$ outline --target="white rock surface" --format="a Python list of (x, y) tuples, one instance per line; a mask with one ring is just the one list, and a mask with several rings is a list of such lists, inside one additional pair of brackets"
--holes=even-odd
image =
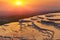
[[(45, 19), (41, 19), (41, 20), (38, 17), (37, 20), (31, 20), (32, 17), (29, 18), (23, 19), (22, 20), (31, 20), (32, 22), (24, 23), (24, 22), (21, 22), (26, 25), (21, 25), (21, 24), (19, 24), (19, 22), (12, 22), (12, 23), (10, 23), (0, 26), (0, 39), (5, 40), (6, 39), (6, 40), (11, 40), (12, 39), (12, 40), (23, 40), (24, 38), (25, 40), (44, 40), (44, 39), (47, 40), (48, 39), (48, 40), (50, 39), (50, 40), (60, 40), (60, 35), (59, 35), (60, 34), (60, 27), (57, 26), (55, 26), (52, 24), (52, 25), (49, 25), (51, 23), (47, 24), (50, 20), (49, 21), (46, 21), (47, 23), (41, 23), (41, 20), (45, 20), (46, 19), (46, 20), (48, 20), (48, 19), (46, 19), (46, 17), (43, 17), (43, 18), (45, 18)], [(36, 16), (35, 17), (36, 18)], [(47, 30), (49, 30), (47, 31)], [(46, 38), (48, 38), (46, 39)], [(42, 16), (41, 17), (42, 17)], [(34, 18), (34, 17), (33, 17)], [(53, 34), (54, 33), (54, 34)], [(5, 38), (4, 37), (5, 37)]]

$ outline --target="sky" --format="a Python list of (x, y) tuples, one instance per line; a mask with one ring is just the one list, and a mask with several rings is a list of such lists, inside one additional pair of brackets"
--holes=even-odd
[[(3, 12), (14, 12), (12, 11), (19, 12), (23, 12), (28, 11), (32, 12), (41, 11), (52, 11), (56, 10), (60, 11), (60, 0), (4, 0), (0, 0), (0, 15), (2, 11)], [(16, 3), (17, 1), (21, 2), (21, 5), (16, 5)]]

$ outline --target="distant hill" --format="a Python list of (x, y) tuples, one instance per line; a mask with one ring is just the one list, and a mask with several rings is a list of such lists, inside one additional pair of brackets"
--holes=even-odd
[[(27, 12), (23, 13), (22, 14), (18, 12), (14, 13), (16, 12), (7, 12), (6, 14), (2, 14), (0, 17), (0, 25), (2, 25), (6, 23), (12, 22), (16, 22), (20, 19), (31, 17), (33, 16), (46, 14), (51, 13), (55, 13), (53, 12), (57, 13), (55, 12), (60, 12), (60, 11), (45, 11), (43, 12), (29, 12), (31, 13)], [(13, 15), (8, 15), (10, 13)], [(18, 14), (17, 15), (17, 13), (18, 13)]]

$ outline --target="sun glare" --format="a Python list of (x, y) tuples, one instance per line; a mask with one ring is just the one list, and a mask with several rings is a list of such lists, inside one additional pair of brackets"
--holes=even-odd
[(17, 4), (15, 5), (21, 5), (21, 2), (19, 1), (15, 3)]

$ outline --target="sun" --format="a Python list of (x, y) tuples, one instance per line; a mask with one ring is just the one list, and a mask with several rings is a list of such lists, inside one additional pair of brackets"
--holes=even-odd
[(16, 5), (21, 5), (22, 4), (19, 0), (18, 2), (17, 0)]

